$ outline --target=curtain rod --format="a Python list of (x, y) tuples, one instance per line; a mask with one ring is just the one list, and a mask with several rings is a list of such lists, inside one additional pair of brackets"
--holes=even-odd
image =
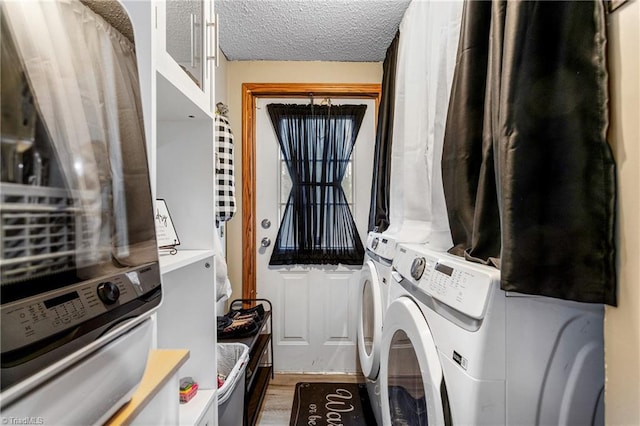
[[(330, 106), (332, 105), (331, 98), (327, 97), (326, 97), (321, 101), (320, 105), (326, 105)], [(309, 95), (310, 100), (310, 104), (313, 105), (314, 103), (314, 96), (312, 92), (310, 92)]]

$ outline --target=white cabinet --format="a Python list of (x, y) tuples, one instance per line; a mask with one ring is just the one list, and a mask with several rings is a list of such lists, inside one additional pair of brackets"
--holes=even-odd
[(165, 50), (174, 60), (191, 78), (202, 90), (206, 85), (205, 65), (206, 57), (206, 39), (207, 3), (201, 0), (179, 1), (166, 0), (164, 14)]
[[(157, 42), (157, 52), (156, 65), (157, 71), (173, 84), (201, 109), (210, 112), (214, 110), (215, 102), (213, 95), (215, 82), (214, 71), (217, 52), (217, 32), (213, 1), (201, 0), (160, 0), (155, 3), (155, 12), (157, 16), (156, 38)], [(168, 118), (165, 113), (175, 113), (175, 116), (185, 116), (186, 111), (181, 109), (176, 105), (170, 104), (163, 104), (165, 111), (158, 112), (160, 117)]]
[(181, 424), (192, 424), (217, 416), (216, 394), (217, 388), (215, 285), (213, 238), (215, 227), (213, 118), (215, 70), (213, 53), (216, 49), (213, 1), (199, 0), (121, 0), (132, 20), (138, 60), (152, 188), (155, 198), (165, 199), (180, 242), (177, 255), (161, 254), (160, 261), (163, 283), (163, 302), (157, 313), (157, 347), (172, 349), (184, 348), (190, 351), (189, 358), (179, 371), (179, 377), (190, 376), (199, 384), (198, 397), (179, 407)]
[(215, 426), (217, 417), (217, 399), (213, 390), (205, 390), (199, 392), (189, 403), (182, 406), (180, 417), (180, 424), (183, 425), (210, 426)]

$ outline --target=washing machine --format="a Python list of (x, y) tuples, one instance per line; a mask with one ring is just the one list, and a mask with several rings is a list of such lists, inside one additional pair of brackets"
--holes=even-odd
[(604, 359), (603, 350), (603, 306), (501, 291), (499, 270), (418, 245), (400, 245), (394, 261), (390, 286), (390, 304), (386, 314), (381, 344), (380, 379), (382, 406), (382, 424), (506, 425), (553, 424), (584, 425), (603, 424)]
[(366, 381), (367, 388), (372, 408), (378, 424), (381, 424), (381, 405), (379, 379), (380, 344), (384, 320), (385, 312), (388, 305), (390, 275), (397, 244), (395, 239), (391, 236), (375, 232), (369, 232), (367, 240), (365, 260), (360, 277), (358, 328), (357, 332), (358, 340), (358, 351), (361, 368)]

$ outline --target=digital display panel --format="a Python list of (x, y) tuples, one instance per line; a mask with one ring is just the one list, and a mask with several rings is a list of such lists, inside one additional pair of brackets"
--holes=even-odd
[(79, 294), (75, 291), (44, 301), (44, 304), (47, 309), (50, 309), (54, 307), (75, 299), (79, 299)]
[(437, 263), (435, 267), (436, 270), (445, 274), (449, 276), (451, 276), (454, 270), (453, 268), (439, 263)]

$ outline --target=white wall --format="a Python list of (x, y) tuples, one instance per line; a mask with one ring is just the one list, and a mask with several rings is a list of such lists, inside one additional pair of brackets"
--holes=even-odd
[(631, 0), (609, 16), (609, 34), (610, 104), (611, 110), (610, 139), (617, 165), (618, 189), (618, 236), (617, 240), (618, 272), (618, 307), (607, 307), (605, 313), (605, 355), (606, 373), (605, 396), (605, 417), (607, 425), (640, 425), (640, 147), (640, 73), (639, 60), (640, 32), (640, 0)]
[(241, 173), (242, 157), (241, 143), (242, 125), (242, 83), (380, 83), (382, 79), (382, 63), (330, 62), (298, 62), (276, 61), (229, 61), (227, 65), (227, 96), (229, 108), (229, 119), (235, 136), (234, 157), (236, 172), (236, 196), (238, 211), (235, 217), (227, 223), (227, 259), (229, 274), (233, 289), (231, 299), (242, 297), (242, 177)]
[(222, 102), (227, 104), (227, 76), (228, 60), (221, 50), (220, 52), (219, 63), (217, 68), (215, 70), (215, 102)]

